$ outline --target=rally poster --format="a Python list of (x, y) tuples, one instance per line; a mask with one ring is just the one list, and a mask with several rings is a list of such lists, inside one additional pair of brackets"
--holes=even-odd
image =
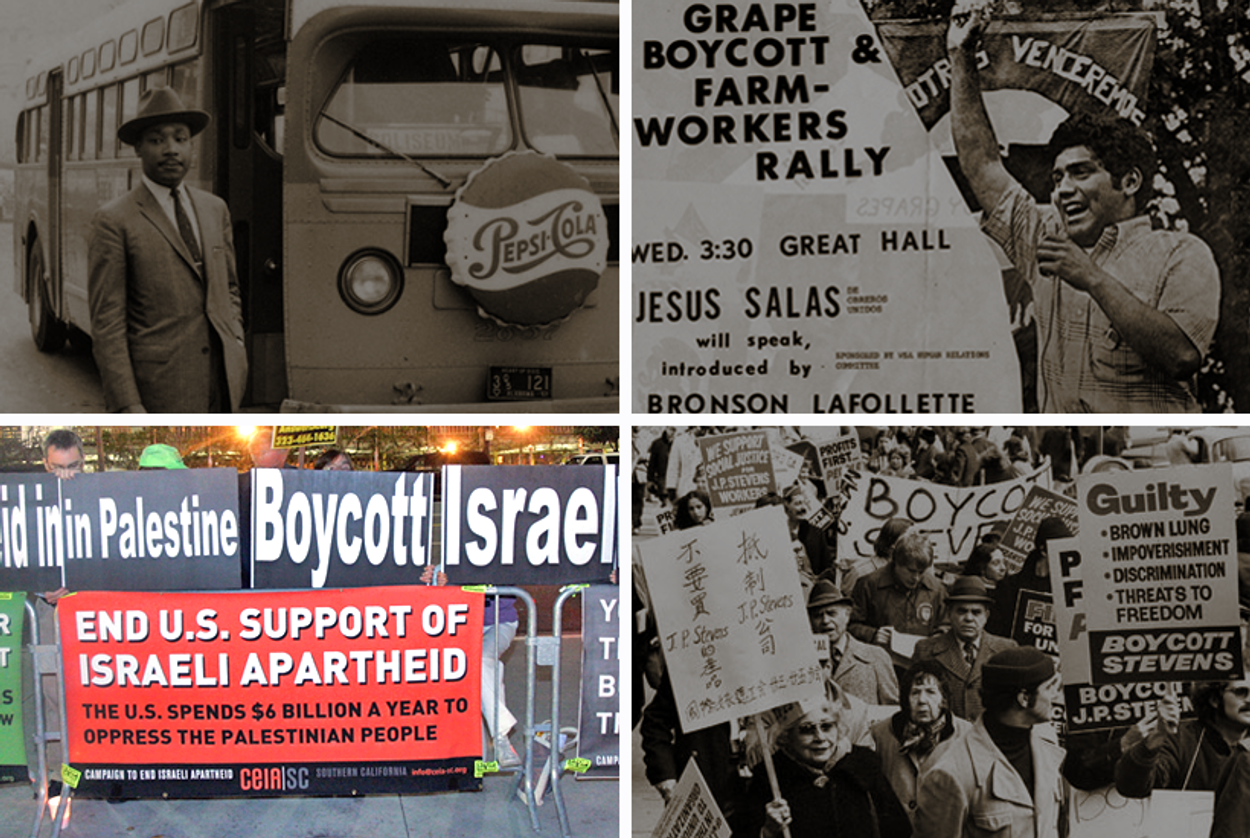
[(8, 473), (0, 475), (0, 591), (52, 591), (64, 585), (63, 566), (67, 546), (72, 550), (75, 542), (67, 538), (65, 518), (60, 505), (59, 480), (50, 474), (29, 474)]
[(618, 559), (618, 473), (615, 465), (545, 466), (445, 466), (442, 475), (442, 528), (443, 568), (451, 584), (520, 585), (557, 585), (608, 581)]
[[(945, 44), (951, 2), (836, 0), (826, 3), (644, 3), (634, 3), (632, 151), (635, 206), (632, 248), (633, 409), (638, 412), (746, 414), (1009, 413), (1057, 410), (1039, 376), (1039, 356), (1055, 363), (1055, 325), (1027, 278), (980, 228), (982, 210), (957, 159), (949, 112), (951, 65)], [(1230, 143), (1246, 129), (1220, 115), (1241, 111), (1245, 84), (1216, 81), (1235, 72), (1242, 47), (1232, 12), (1179, 4), (1125, 3), (1093, 10), (1087, 3), (996, 3), (977, 56), (983, 97), (1010, 175), (1041, 207), (1051, 208), (1051, 133), (1071, 114), (1121, 118), (1153, 135), (1158, 172), (1135, 211), (1148, 214), (1154, 229), (1194, 234), (1204, 254), (1203, 327), (1192, 335), (1201, 363), (1184, 373), (1192, 408), (1219, 412), (1250, 395), (1240, 373), (1246, 351), (1247, 314), (1230, 301), (1242, 293), (1235, 243), (1245, 238), (1236, 184), (1245, 181), (1244, 155)], [(1110, 374), (1097, 363), (1116, 363), (1102, 344), (1122, 350), (1120, 335), (1099, 333), (1091, 342), (1093, 376)], [(1223, 124), (1223, 136), (1197, 123), (1199, 112)], [(1217, 159), (1234, 173), (1211, 179)], [(1186, 60), (1194, 53), (1214, 56), (1210, 64)]]
[(29, 780), (25, 745), (22, 694), (22, 644), (25, 598), (25, 593), (0, 592), (0, 783), (23, 782)]
[[(1051, 539), (1048, 546), (1050, 574), (1056, 594), (1053, 609), (1060, 668), (1064, 676), (1064, 703), (1068, 732), (1075, 733), (1121, 729), (1137, 722), (1154, 709), (1159, 699), (1177, 692), (1174, 684), (1149, 679), (1133, 682), (1091, 684), (1089, 647), (1085, 637), (1088, 606), (1081, 595), (1084, 571), (1081, 560), (1080, 538)], [(1182, 717), (1193, 718), (1194, 710), (1188, 691), (1183, 689), (1179, 693)]]
[(591, 585), (582, 591), (582, 667), (577, 744), (577, 756), (588, 764), (586, 771), (574, 774), (579, 779), (613, 779), (619, 777), (620, 749), (620, 646), (620, 587), (615, 585)]
[(732, 832), (729, 824), (720, 810), (695, 760), (691, 759), (687, 763), (673, 791), (672, 797), (652, 833), (652, 838), (730, 838)]
[(873, 546), (885, 522), (894, 517), (908, 518), (922, 532), (931, 534), (937, 561), (962, 559), (997, 522), (1010, 520), (1022, 506), (1034, 484), (1049, 488), (1051, 476), (1050, 462), (1046, 460), (1023, 476), (1008, 481), (981, 486), (959, 487), (913, 479), (865, 473), (847, 498), (839, 522), (839, 559), (863, 559), (874, 555)]
[(480, 697), (482, 594), (457, 588), (409, 586), (285, 592), (166, 593), (78, 592), (62, 598), (57, 608), (63, 652), (67, 740), (66, 779), (88, 797), (343, 795), (480, 789), (474, 762), (481, 760)]
[(1070, 498), (1042, 487), (1034, 485), (1002, 535), (1000, 547), (1012, 573), (1018, 572), (1030, 552), (1034, 549), (1037, 529), (1043, 519), (1054, 516), (1062, 518), (1071, 532), (1078, 532), (1079, 526), (1076, 505)]
[(792, 643), (794, 638), (811, 636), (801, 584), (784, 512), (773, 505), (701, 526), (675, 532), (638, 544), (666, 666), (671, 678), (682, 731), (689, 732), (823, 694), (823, 676), (812, 643)]
[(1090, 681), (1095, 684), (1120, 683), (1148, 680), (1185, 682), (1229, 678), (1244, 671), (1237, 584), (1237, 545), (1233, 517), (1233, 470), (1229, 462), (1158, 470), (1095, 473), (1077, 478), (1081, 538), (1079, 552), (1066, 556), (1066, 562), (1080, 571), (1079, 584), (1066, 583), (1062, 592), (1071, 607), (1083, 599), (1089, 602), (1085, 624), (1090, 663)]
[(228, 590), (243, 587), (243, 532), (247, 525), (239, 513), (237, 472), (233, 469), (188, 469), (94, 474), (87, 478), (61, 481), (60, 530), (48, 529), (58, 549), (63, 545), (66, 586), (72, 590)]
[(777, 491), (778, 482), (774, 475), (773, 455), (770, 451), (768, 432), (763, 428), (702, 437), (698, 441), (709, 498), (713, 509), (729, 512), (751, 508), (759, 497)]
[(434, 500), (434, 474), (424, 473), (356, 472), (294, 469), (253, 469), (249, 475), (251, 491), (251, 588), (303, 588), (352, 587), (418, 584), (424, 568), (437, 561), (433, 544)]

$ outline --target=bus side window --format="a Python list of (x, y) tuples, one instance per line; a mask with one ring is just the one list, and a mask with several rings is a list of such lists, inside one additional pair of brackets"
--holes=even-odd
[(19, 164), (27, 162), (27, 156), (29, 145), (26, 134), (27, 128), (27, 111), (22, 111), (18, 116), (15, 132), (16, 154), (16, 159)]
[(100, 158), (105, 159), (111, 159), (117, 156), (116, 149), (118, 143), (115, 134), (119, 124), (117, 119), (119, 86), (114, 83), (102, 89), (101, 108), (101, 131)]
[[(132, 77), (122, 83), (119, 107), (121, 112), (119, 124), (123, 124), (133, 118), (137, 114), (139, 93), (139, 85), (140, 81), (138, 77)], [(115, 142), (115, 148), (119, 157), (124, 156), (121, 142), (118, 138)]]
[(67, 98), (64, 104), (63, 117), (64, 159), (69, 160), (77, 159), (77, 144), (81, 127), (81, 119), (78, 114), (80, 108), (81, 96)]
[(46, 117), (47, 105), (39, 107), (36, 112), (36, 126), (37, 134), (36, 161), (46, 160), (48, 155), (49, 135), (49, 121)]
[(99, 139), (99, 133), (98, 102), (100, 94), (99, 90), (92, 90), (84, 95), (84, 105), (82, 159), (89, 160), (96, 158)]

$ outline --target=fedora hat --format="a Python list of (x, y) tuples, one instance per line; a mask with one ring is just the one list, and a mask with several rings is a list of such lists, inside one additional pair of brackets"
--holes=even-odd
[(832, 604), (853, 604), (852, 598), (842, 593), (838, 587), (828, 580), (821, 578), (816, 581), (809, 596), (806, 608), (813, 609)]
[(991, 604), (995, 601), (988, 594), (987, 589), (981, 577), (977, 576), (958, 576), (950, 586), (946, 599), (947, 603), (956, 602), (979, 602)]
[(210, 120), (210, 115), (204, 111), (186, 108), (176, 93), (168, 87), (159, 87), (147, 90), (140, 96), (136, 116), (121, 125), (117, 131), (117, 136), (122, 142), (132, 146), (137, 145), (145, 130), (155, 125), (170, 123), (182, 123), (187, 125), (193, 137), (206, 127)]

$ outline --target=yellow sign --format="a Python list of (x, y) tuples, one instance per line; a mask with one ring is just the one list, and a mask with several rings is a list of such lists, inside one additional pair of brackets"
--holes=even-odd
[(307, 446), (334, 445), (337, 440), (337, 426), (274, 426), (272, 447), (276, 449), (287, 449)]

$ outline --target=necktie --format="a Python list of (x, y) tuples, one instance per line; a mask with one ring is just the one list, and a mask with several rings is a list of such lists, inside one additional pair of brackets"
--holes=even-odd
[(843, 655), (843, 651), (835, 647), (830, 650), (831, 668), (831, 673), (835, 675)]
[(964, 657), (970, 669), (974, 666), (976, 655), (976, 646), (970, 642), (964, 645)]
[(177, 187), (170, 189), (174, 204), (176, 220), (179, 232), (190, 253), (197, 268), (201, 265), (202, 259), (200, 250), (189, 218), (182, 205)]

